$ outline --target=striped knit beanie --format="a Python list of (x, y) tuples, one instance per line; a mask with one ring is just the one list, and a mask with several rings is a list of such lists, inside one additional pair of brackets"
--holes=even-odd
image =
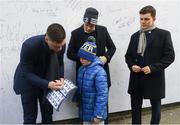
[(92, 36), (91, 35), (88, 39), (82, 46), (79, 50), (78, 55), (80, 58), (83, 58), (92, 62), (96, 56), (96, 50), (97, 52), (96, 48), (97, 49), (95, 42), (91, 39), (96, 39)]
[(90, 7), (86, 9), (83, 20), (84, 22), (85, 23), (89, 23), (97, 25), (95, 24), (97, 24), (98, 14), (99, 14), (97, 10), (94, 8)]

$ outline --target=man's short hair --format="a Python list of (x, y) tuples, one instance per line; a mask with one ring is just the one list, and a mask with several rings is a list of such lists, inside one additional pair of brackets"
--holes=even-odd
[(156, 15), (156, 11), (154, 7), (150, 5), (143, 7), (139, 12), (139, 14), (145, 14), (150, 13), (152, 17), (155, 17)]
[(54, 42), (61, 42), (66, 38), (66, 34), (64, 29), (63, 26), (57, 23), (52, 23), (54, 24), (49, 25), (47, 29), (46, 35)]

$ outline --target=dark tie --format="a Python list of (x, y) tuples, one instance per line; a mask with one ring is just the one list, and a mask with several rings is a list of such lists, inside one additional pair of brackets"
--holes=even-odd
[(59, 67), (59, 63), (57, 53), (53, 52), (51, 52), (49, 66), (47, 72), (47, 76), (46, 74), (47, 78), (46, 76), (47, 80), (51, 81), (55, 80), (59, 80), (59, 74), (60, 76)]

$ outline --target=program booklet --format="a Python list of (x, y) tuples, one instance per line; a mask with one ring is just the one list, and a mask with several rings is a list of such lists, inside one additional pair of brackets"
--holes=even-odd
[(46, 97), (51, 104), (54, 108), (55, 109), (58, 111), (61, 104), (68, 95), (77, 88), (75, 84), (71, 81), (66, 79), (64, 79), (64, 88), (59, 90), (51, 90), (47, 93)]

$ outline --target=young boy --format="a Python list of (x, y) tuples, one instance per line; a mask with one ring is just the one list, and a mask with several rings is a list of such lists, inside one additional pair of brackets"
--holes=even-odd
[(86, 41), (83, 45), (79, 50), (78, 55), (80, 57), (80, 61), (83, 65), (79, 68), (78, 75), (77, 84), (78, 88), (79, 104), (79, 114), (80, 120), (82, 120), (84, 125), (85, 124), (90, 124), (88, 125), (95, 124), (104, 124), (104, 120), (106, 119), (107, 115), (107, 107), (108, 93), (107, 76), (105, 71), (103, 68), (103, 64), (100, 60), (96, 55), (96, 44), (92, 42)]

